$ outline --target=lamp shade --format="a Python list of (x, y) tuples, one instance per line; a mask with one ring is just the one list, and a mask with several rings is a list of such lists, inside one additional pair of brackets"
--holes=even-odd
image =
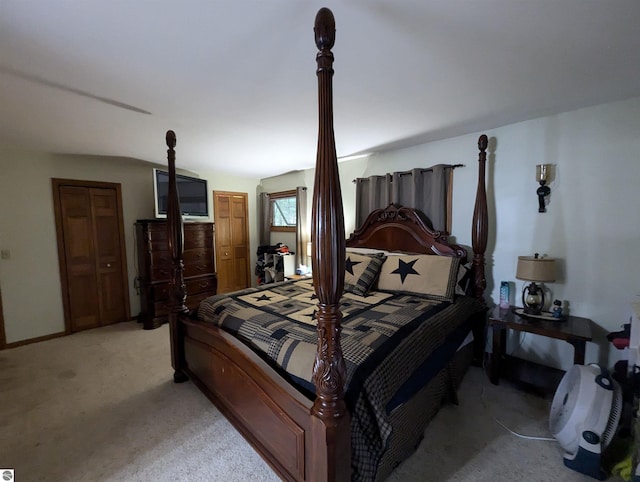
[(538, 282), (554, 282), (556, 279), (556, 264), (554, 258), (542, 258), (531, 256), (519, 256), (518, 259), (516, 278), (522, 280)]
[(540, 164), (536, 166), (536, 181), (541, 182), (545, 182), (549, 179), (547, 179), (548, 175), (548, 165), (546, 164)]

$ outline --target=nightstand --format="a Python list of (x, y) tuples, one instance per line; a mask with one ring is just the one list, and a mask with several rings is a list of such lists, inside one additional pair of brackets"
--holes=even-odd
[[(493, 347), (490, 360), (489, 373), (490, 380), (494, 384), (498, 384), (500, 377), (506, 375), (506, 365), (517, 365), (524, 361), (516, 358), (505, 356), (507, 330), (530, 333), (555, 339), (563, 340), (574, 347), (574, 364), (584, 364), (585, 358), (586, 342), (592, 340), (591, 329), (592, 320), (574, 316), (568, 316), (565, 321), (553, 321), (524, 319), (513, 312), (514, 307), (503, 309), (496, 307), (488, 320), (488, 326), (492, 330), (493, 340)], [(557, 383), (564, 372), (546, 367), (542, 367), (543, 370), (549, 368), (549, 372), (557, 372), (540, 385), (547, 383), (543, 390), (547, 392), (551, 389), (555, 390)], [(524, 371), (518, 369), (515, 374), (518, 379)], [(544, 380), (545, 376), (533, 376), (537, 379)], [(537, 381), (525, 380), (526, 383), (533, 383)]]

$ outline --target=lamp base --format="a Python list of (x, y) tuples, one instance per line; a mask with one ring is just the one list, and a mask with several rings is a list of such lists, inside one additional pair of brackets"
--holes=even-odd
[(556, 316), (552, 313), (543, 311), (539, 314), (532, 314), (526, 313), (524, 309), (517, 308), (513, 308), (511, 311), (523, 319), (533, 322), (545, 321), (554, 322), (563, 322), (567, 321), (567, 316)]
[(545, 295), (541, 285), (536, 284), (535, 282), (532, 282), (528, 285), (523, 287), (522, 301), (525, 313), (533, 315), (540, 315), (545, 303)]
[(541, 307), (533, 306), (529, 306), (525, 305), (523, 309), (523, 310), (525, 314), (534, 315), (541, 315), (542, 311)]

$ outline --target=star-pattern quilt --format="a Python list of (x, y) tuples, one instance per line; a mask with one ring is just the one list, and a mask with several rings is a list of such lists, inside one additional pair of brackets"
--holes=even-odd
[[(469, 297), (459, 297), (454, 303), (431, 300), (414, 294), (373, 291), (364, 297), (345, 292), (341, 298), (342, 326), (341, 343), (347, 371), (345, 397), (352, 415), (352, 444), (353, 480), (372, 480), (391, 432), (388, 416), (423, 386), (445, 366), (470, 329), (470, 318), (483, 310), (481, 304)], [(312, 374), (317, 342), (316, 319), (317, 302), (311, 278), (296, 281), (272, 284), (208, 298), (199, 305), (198, 319), (214, 324), (235, 335), (278, 370), (311, 399), (314, 395)]]

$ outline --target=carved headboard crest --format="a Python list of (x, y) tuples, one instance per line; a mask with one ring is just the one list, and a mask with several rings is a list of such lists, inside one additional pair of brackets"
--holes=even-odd
[(353, 232), (347, 241), (347, 247), (367, 247), (392, 251), (401, 251), (459, 257), (467, 260), (467, 250), (461, 246), (448, 243), (446, 233), (434, 230), (430, 227), (430, 223), (424, 214), (412, 208), (404, 207), (393, 203), (385, 208), (372, 211), (363, 224)]
[[(417, 224), (424, 229), (430, 232), (435, 239), (446, 239), (446, 234), (432, 229), (429, 222), (423, 214), (411, 208), (404, 207), (398, 204), (392, 203), (386, 208), (373, 211), (377, 216), (375, 222), (391, 222), (395, 220), (402, 222), (412, 222)], [(365, 224), (375, 221), (368, 218), (365, 222)]]

